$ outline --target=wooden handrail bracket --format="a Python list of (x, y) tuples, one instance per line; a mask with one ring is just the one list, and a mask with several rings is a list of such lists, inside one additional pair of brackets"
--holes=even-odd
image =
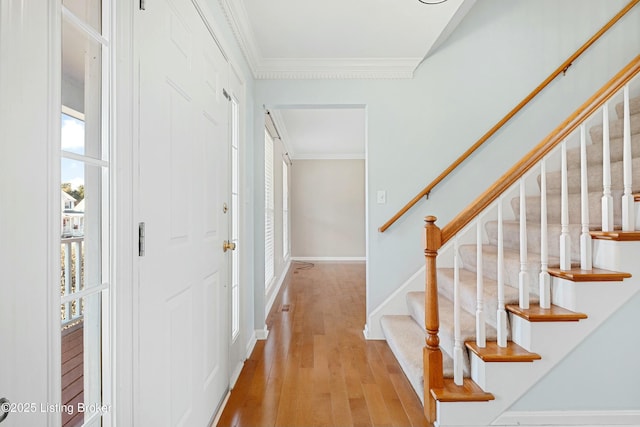
[(479, 148), (492, 137), (510, 120), (557, 77), (561, 74), (565, 74), (569, 68), (573, 65), (574, 61), (635, 6), (640, 2), (640, 0), (631, 0), (630, 2), (563, 63), (515, 107), (502, 119), (495, 125), (438, 176), (417, 195), (402, 208), (390, 219), (377, 230), (384, 232), (411, 208), (421, 200), (423, 196), (428, 196), (430, 192), (454, 170), (465, 161)]

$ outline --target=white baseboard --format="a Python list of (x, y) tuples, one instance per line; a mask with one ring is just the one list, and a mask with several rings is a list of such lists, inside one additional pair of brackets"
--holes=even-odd
[(230, 377), (230, 384), (228, 388), (233, 389), (239, 377), (244, 365), (244, 361), (238, 363), (236, 367), (233, 371)]
[(265, 324), (264, 329), (260, 330), (255, 330), (255, 336), (257, 340), (265, 340), (268, 338), (269, 332), (269, 331), (266, 325)]
[(245, 349), (246, 355), (245, 359), (251, 358), (250, 357), (252, 352), (257, 342), (257, 338), (255, 330), (251, 336), (247, 344)]
[(503, 413), (492, 425), (499, 426), (546, 426), (561, 427), (580, 426), (584, 427), (593, 426), (640, 426), (640, 410), (624, 410), (622, 411), (537, 411), (533, 412), (523, 411), (511, 411)]
[(366, 257), (292, 257), (291, 259), (292, 261), (309, 262), (366, 262)]
[(265, 321), (267, 316), (268, 316), (278, 294), (282, 285), (288, 274), (291, 266), (291, 258), (286, 263), (282, 273), (275, 283), (271, 286), (267, 292), (267, 303), (265, 307)]
[(400, 315), (403, 314), (409, 314), (406, 302), (406, 293), (410, 291), (424, 291), (424, 287), (425, 267), (422, 267), (404, 283), (397, 288), (391, 295), (368, 315), (367, 322), (365, 326), (365, 338), (371, 340), (384, 340), (385, 338), (380, 325), (380, 320), (383, 315), (390, 314)]
[(211, 427), (215, 427), (218, 423), (223, 412), (229, 399), (231, 393), (229, 390), (226, 395), (224, 399), (213, 418), (212, 422), (208, 425)]

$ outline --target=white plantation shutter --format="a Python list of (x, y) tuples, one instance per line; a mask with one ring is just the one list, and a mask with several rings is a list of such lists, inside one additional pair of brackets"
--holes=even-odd
[(289, 254), (289, 243), (288, 230), (289, 226), (288, 197), (288, 166), (285, 160), (282, 162), (283, 180), (283, 184), (282, 189), (283, 193), (283, 258), (286, 260)]
[(274, 188), (273, 165), (273, 158), (274, 142), (270, 135), (265, 130), (265, 288), (270, 285), (274, 277), (274, 266), (275, 262), (274, 257)]

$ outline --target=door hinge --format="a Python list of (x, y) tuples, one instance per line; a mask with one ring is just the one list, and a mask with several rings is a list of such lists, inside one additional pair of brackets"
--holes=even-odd
[(146, 0), (139, 0), (139, 9), (143, 11), (146, 10)]
[(139, 256), (142, 257), (145, 255), (145, 225), (144, 221), (139, 223), (138, 236), (139, 240), (138, 244)]

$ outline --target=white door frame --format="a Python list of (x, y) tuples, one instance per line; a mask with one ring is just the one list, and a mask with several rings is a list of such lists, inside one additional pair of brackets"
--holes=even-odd
[[(60, 5), (56, 2), (40, 0), (26, 3), (18, 0), (0, 2), (0, 22), (4, 36), (0, 40), (0, 56), (3, 66), (0, 76), (0, 127), (3, 139), (0, 150), (0, 196), (15, 203), (15, 209), (3, 211), (3, 223), (0, 227), (0, 234), (10, 246), (0, 259), (3, 278), (0, 290), (3, 296), (0, 302), (0, 327), (3, 351), (0, 355), (0, 395), (15, 403), (44, 403), (60, 401), (60, 296), (54, 283), (59, 282), (60, 265), (55, 256), (59, 254), (60, 206), (59, 174), (60, 170), (60, 132), (61, 44)], [(15, 425), (60, 425), (60, 413), (38, 412), (32, 413), (10, 413), (7, 419)], [(31, 179), (27, 182), (31, 190), (16, 195), (15, 184), (24, 181), (27, 174)]]

